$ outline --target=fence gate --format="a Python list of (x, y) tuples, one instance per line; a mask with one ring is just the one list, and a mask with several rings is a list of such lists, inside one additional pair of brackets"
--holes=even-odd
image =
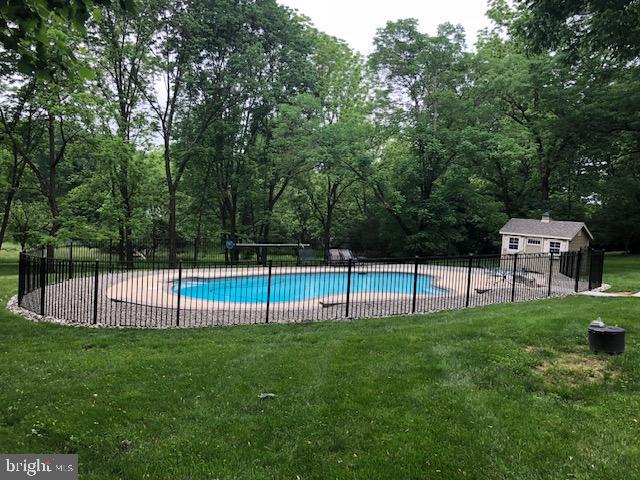
[(603, 273), (604, 257), (604, 250), (591, 250), (590, 255), (589, 282), (589, 290), (600, 287), (602, 284)]

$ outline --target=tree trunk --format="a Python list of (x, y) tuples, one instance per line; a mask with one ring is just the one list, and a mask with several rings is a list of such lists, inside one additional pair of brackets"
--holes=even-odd
[[(421, 168), (420, 198), (420, 209), (425, 208), (432, 194), (433, 186), (435, 180), (435, 176), (433, 168), (433, 162), (428, 153), (426, 143), (422, 140), (418, 140), (418, 156)], [(422, 231), (428, 226), (424, 220), (421, 214), (418, 223), (418, 232)]]
[(371, 181), (368, 175), (362, 173), (347, 163), (346, 165), (363, 183), (371, 188), (375, 196), (380, 202), (385, 210), (389, 213), (396, 222), (406, 236), (409, 236), (413, 234), (412, 230), (403, 219), (401, 215), (388, 200), (385, 194), (383, 187), (375, 181)]
[[(52, 224), (48, 234), (52, 237), (55, 237), (62, 226), (59, 219), (60, 212), (56, 196), (57, 166), (58, 161), (56, 149), (55, 126), (55, 118), (53, 114), (49, 112), (48, 117), (49, 155), (49, 174), (48, 181), (46, 181), (45, 192), (52, 217)], [(54, 258), (54, 249), (53, 245), (47, 245), (47, 258)]]
[(19, 185), (26, 165), (24, 161), (20, 162), (18, 159), (18, 153), (14, 148), (13, 157), (13, 164), (11, 174), (10, 188), (8, 190), (5, 197), (2, 221), (0, 228), (0, 248), (2, 247), (9, 221), (12, 203)]
[(128, 173), (129, 163), (128, 158), (124, 158), (121, 162), (120, 170), (119, 187), (123, 205), (123, 223), (121, 231), (123, 237), (122, 241), (124, 248), (124, 254), (128, 268), (133, 268), (133, 255), (132, 232), (131, 221), (133, 214), (133, 209), (131, 203), (131, 198), (128, 181), (129, 181)]
[(207, 189), (211, 172), (211, 162), (207, 162), (207, 166), (203, 182), (200, 199), (197, 220), (195, 244), (194, 248), (195, 248), (194, 260), (197, 260), (198, 255), (202, 238), (202, 229), (203, 217), (208, 198), (207, 197)]
[(264, 221), (261, 227), (261, 243), (268, 243), (269, 239), (271, 223), (271, 219), (275, 203), (274, 198), (275, 189), (275, 185), (271, 184), (269, 186), (267, 202), (267, 217)]
[(331, 227), (329, 223), (328, 223), (324, 226), (323, 233), (323, 246), (325, 254), (325, 258), (328, 262), (330, 260), (329, 251), (331, 247)]
[[(125, 234), (125, 245), (127, 261), (129, 268), (133, 268), (134, 255), (131, 225), (130, 220), (125, 224), (124, 232)], [(129, 211), (129, 219), (131, 218), (131, 211)]]
[(325, 259), (329, 262), (329, 251), (331, 248), (331, 235), (333, 219), (333, 215), (334, 205), (328, 206), (328, 208), (325, 222), (323, 226), (323, 246), (325, 254)]
[(176, 192), (172, 184), (169, 184), (169, 202), (168, 206), (169, 210), (168, 239), (169, 258), (168, 259), (170, 268), (174, 268), (177, 264), (177, 224), (176, 217)]
[(10, 211), (15, 192), (14, 188), (10, 188), (7, 193), (5, 197), (4, 208), (2, 220), (2, 224), (0, 226), (0, 248), (2, 247), (10, 216)]
[[(269, 186), (266, 210), (267, 217), (263, 222), (260, 228), (260, 239), (261, 243), (269, 243), (270, 239), (271, 221), (274, 208), (277, 201), (284, 190), (286, 184), (277, 196), (275, 192), (276, 185), (272, 183)], [(263, 248), (259, 250), (258, 262), (263, 265), (266, 265), (267, 259), (267, 249)]]
[(124, 231), (124, 227), (121, 223), (118, 228), (119, 235), (118, 244), (118, 256), (120, 265), (124, 265), (126, 258), (125, 249), (126, 235)]
[[(262, 232), (260, 238), (261, 243), (269, 243), (271, 220), (272, 211), (273, 211), (272, 197), (270, 196), (268, 203), (267, 210), (267, 218), (261, 227)], [(265, 265), (267, 261), (267, 248), (262, 248), (259, 252), (259, 256), (258, 261), (260, 264)]]
[(335, 206), (337, 202), (337, 191), (340, 184), (336, 181), (333, 185), (329, 184), (329, 188), (326, 205), (327, 209), (323, 229), (323, 244), (325, 255), (325, 259), (329, 262), (329, 251), (331, 247), (331, 233), (333, 221), (333, 217)]
[(513, 217), (514, 212), (513, 205), (509, 188), (509, 183), (507, 175), (505, 173), (500, 160), (496, 159), (494, 163), (497, 173), (497, 179), (495, 183), (499, 186), (501, 200), (503, 204), (505, 212), (509, 218)]
[[(230, 205), (229, 217), (230, 235), (231, 240), (235, 243), (239, 242), (238, 241), (237, 228), (237, 194), (232, 194)], [(237, 263), (239, 259), (239, 252), (237, 248), (232, 249), (232, 262)]]
[(176, 206), (177, 202), (176, 197), (176, 186), (174, 183), (171, 172), (170, 141), (170, 134), (165, 130), (164, 141), (164, 157), (166, 178), (169, 198), (168, 204), (169, 214), (169, 220), (167, 236), (168, 246), (168, 260), (170, 268), (175, 268), (177, 265), (177, 229)]
[[(550, 163), (541, 135), (534, 124), (532, 128), (536, 145), (536, 150), (540, 179), (540, 188), (542, 207), (547, 210), (549, 207), (550, 187), (549, 182), (551, 170)], [(537, 89), (535, 89), (533, 95), (534, 95), (533, 100), (534, 110), (539, 111), (540, 96)]]
[(624, 254), (627, 255), (631, 253), (631, 245), (632, 235), (629, 235), (625, 237), (624, 246)]
[(543, 208), (547, 209), (549, 208), (550, 188), (550, 171), (546, 159), (542, 163), (540, 170), (540, 179), (541, 199), (543, 206)]

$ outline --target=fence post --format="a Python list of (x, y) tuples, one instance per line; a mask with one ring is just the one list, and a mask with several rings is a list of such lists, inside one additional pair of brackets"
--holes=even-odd
[(269, 323), (270, 300), (271, 287), (272, 271), (272, 260), (268, 260), (268, 274), (267, 293), (266, 312), (265, 323)]
[(180, 324), (180, 316), (181, 298), (181, 294), (182, 272), (182, 260), (179, 260), (178, 267), (179, 272), (178, 273), (178, 291), (176, 319), (176, 326), (178, 327)]
[(553, 266), (553, 260), (554, 256), (553, 252), (550, 252), (549, 262), (549, 266), (548, 287), (548, 295), (550, 298), (552, 291), (552, 286)]
[(41, 315), (44, 316), (45, 314), (45, 294), (47, 278), (47, 260), (45, 257), (41, 257), (40, 274), (41, 299)]
[(93, 304), (93, 325), (97, 324), (98, 310), (98, 302), (99, 280), (99, 260), (95, 260), (94, 277), (94, 281)]
[(602, 285), (603, 276), (604, 272), (604, 268), (605, 250), (601, 249), (599, 252), (597, 275), (596, 279), (597, 287), (601, 287)]
[(512, 282), (511, 302), (515, 302), (515, 288), (516, 278), (517, 264), (517, 260), (518, 254), (516, 253), (513, 255), (514, 259), (513, 263)]
[(473, 255), (470, 254), (468, 257), (467, 283), (466, 290), (466, 298), (465, 307), (469, 307), (470, 301), (470, 297), (471, 279), (472, 269)]
[(350, 299), (351, 280), (352, 262), (352, 258), (348, 259), (347, 282), (346, 300), (345, 317), (347, 318), (349, 317)]
[(415, 255), (414, 266), (413, 288), (412, 301), (412, 308), (411, 312), (414, 313), (416, 312), (417, 300), (417, 291), (418, 275), (419, 261), (419, 257)]
[(20, 252), (19, 256), (19, 260), (18, 295), (18, 306), (21, 306), (22, 302), (22, 298), (24, 294), (25, 272), (25, 262), (24, 253)]
[(192, 267), (195, 268), (195, 265), (197, 261), (198, 255), (198, 244), (199, 240), (196, 238), (194, 241), (193, 261)]
[(69, 266), (68, 279), (72, 279), (73, 277), (73, 243), (71, 240), (69, 250)]
[(24, 267), (25, 265), (25, 292), (31, 293), (32, 280), (31, 275), (32, 277), (32, 271), (31, 267), (32, 263), (32, 257), (28, 257), (25, 253)]
[(582, 249), (579, 249), (576, 255), (576, 260), (575, 281), (575, 292), (579, 292), (579, 287), (580, 271), (581, 265)]
[(113, 272), (112, 261), (112, 239), (110, 239), (109, 242), (109, 272)]
[(589, 249), (588, 251), (587, 249), (588, 255), (588, 268), (587, 266), (588, 272), (588, 290), (591, 291), (592, 289), (592, 278), (593, 260), (593, 256), (594, 252), (593, 249)]

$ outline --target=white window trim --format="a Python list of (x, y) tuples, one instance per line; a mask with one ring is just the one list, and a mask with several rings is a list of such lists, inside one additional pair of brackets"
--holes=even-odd
[[(561, 254), (562, 242), (560, 241), (554, 240), (550, 240), (549, 243), (549, 253), (557, 254)], [(554, 247), (553, 244), (557, 244), (557, 247)]]
[[(518, 251), (520, 248), (520, 238), (518, 237), (508, 237), (507, 244), (509, 252), (510, 251)], [(516, 245), (515, 248), (513, 247), (511, 241), (514, 240), (516, 241)]]
[(539, 246), (542, 244), (542, 240), (538, 238), (528, 238), (527, 241), (527, 245), (532, 245)]
[[(518, 233), (514, 232), (500, 231), (499, 233), (502, 235), (507, 237), (512, 236), (517, 236), (534, 237), (543, 239), (547, 239), (550, 237), (543, 235), (539, 235), (527, 233)], [(562, 237), (558, 236), (552, 238), (565, 241), (571, 241), (572, 239), (576, 237)]]

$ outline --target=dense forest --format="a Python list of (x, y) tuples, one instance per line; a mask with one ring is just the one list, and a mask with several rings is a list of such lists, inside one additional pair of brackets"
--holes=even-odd
[(602, 248), (640, 250), (640, 3), (632, 1), (493, 0), (486, 11), (494, 27), (480, 32), (476, 46), (467, 45), (462, 27), (446, 23), (433, 32), (424, 32), (413, 18), (393, 21), (379, 27), (371, 55), (364, 59), (344, 42), (318, 31), (306, 17), (271, 0), (196, 0), (76, 1), (45, 12), (37, 0), (0, 10), (0, 87), (0, 190), (2, 205), (0, 243), (12, 239), (24, 247), (68, 240), (112, 240), (128, 250), (137, 239), (212, 239), (257, 242), (308, 242), (320, 249), (344, 245), (366, 254), (397, 255), (497, 252), (498, 230), (509, 217), (537, 217), (550, 210), (554, 218), (586, 221)]

